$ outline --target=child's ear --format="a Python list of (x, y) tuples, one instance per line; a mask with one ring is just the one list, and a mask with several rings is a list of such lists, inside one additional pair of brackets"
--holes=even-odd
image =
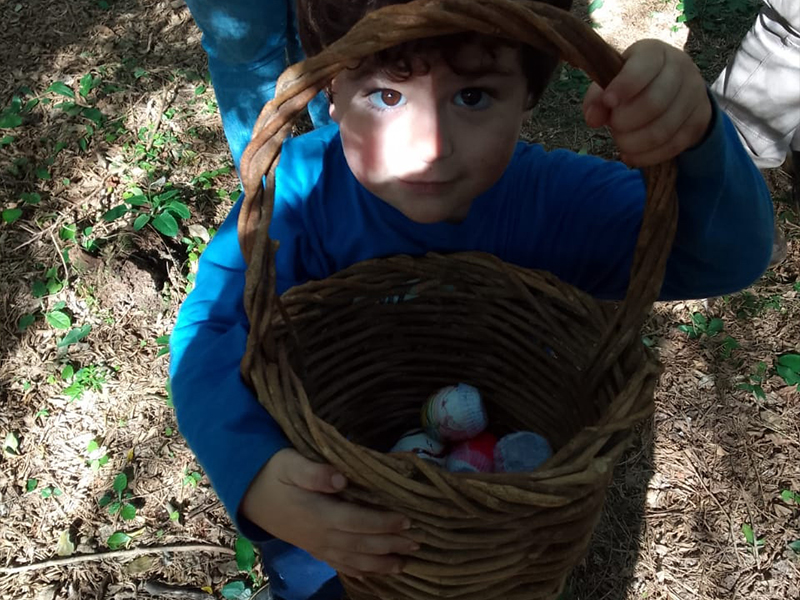
[(328, 99), (329, 103), (329, 114), (332, 120), (338, 124), (340, 121), (341, 116), (337, 110), (334, 100), (334, 92), (335, 80), (334, 78), (326, 88), (326, 95)]

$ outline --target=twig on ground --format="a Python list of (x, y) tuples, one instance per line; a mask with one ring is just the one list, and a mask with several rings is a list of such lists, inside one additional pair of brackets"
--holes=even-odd
[(235, 555), (235, 550), (224, 546), (205, 544), (190, 544), (186, 545), (178, 545), (143, 547), (119, 551), (103, 552), (95, 554), (87, 554), (49, 560), (37, 563), (12, 567), (0, 567), (0, 574), (14, 574), (40, 570), (52, 567), (57, 567), (101, 560), (124, 560), (146, 555), (167, 552), (211, 552), (223, 554)]
[(184, 598), (188, 600), (206, 600), (213, 599), (214, 596), (197, 587), (166, 584), (158, 581), (153, 580), (145, 583), (144, 589), (150, 594), (154, 596), (164, 596), (176, 598)]
[(57, 251), (58, 255), (61, 260), (62, 265), (64, 269), (64, 277), (63, 282), (66, 286), (69, 280), (69, 269), (60, 246), (53, 232), (52, 228), (47, 231)]
[(177, 94), (177, 86), (173, 85), (169, 91), (164, 93), (159, 111), (154, 123), (153, 129), (146, 144), (146, 151), (149, 151), (152, 147), (161, 124), (165, 110), (171, 105)]

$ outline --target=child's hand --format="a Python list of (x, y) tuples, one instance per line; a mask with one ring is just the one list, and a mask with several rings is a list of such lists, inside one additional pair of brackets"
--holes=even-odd
[(293, 449), (284, 449), (274, 455), (253, 481), (242, 502), (242, 512), (246, 517), (272, 535), (305, 550), (316, 558), (325, 562), (338, 571), (355, 577), (376, 573), (400, 573), (404, 562), (398, 554), (408, 554), (418, 549), (418, 544), (400, 534), (411, 525), (403, 515), (364, 508), (330, 496), (346, 487), (346, 479), (331, 466), (310, 461)]
[(609, 126), (624, 161), (631, 166), (640, 167), (653, 165), (672, 158), (703, 140), (711, 122), (712, 110), (704, 81), (697, 67), (687, 54), (665, 43), (655, 40), (642, 40), (629, 47), (623, 55), (625, 62), (623, 68), (604, 90), (594, 83), (587, 92), (583, 105), (585, 120), (590, 127)]

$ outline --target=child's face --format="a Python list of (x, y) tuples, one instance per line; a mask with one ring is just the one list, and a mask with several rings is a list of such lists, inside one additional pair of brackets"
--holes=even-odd
[(527, 82), (520, 67), (519, 50), (501, 46), (490, 54), (478, 44), (467, 44), (451, 60), (458, 74), (442, 59), (429, 60), (429, 71), (400, 82), (394, 81), (381, 72), (343, 71), (332, 83), (333, 101), (330, 115), (339, 124), (345, 157), (352, 172), (364, 187), (414, 221), (421, 223), (464, 220), (474, 199), (487, 190), (499, 179), (509, 162), (519, 137), (521, 126), (529, 115)]

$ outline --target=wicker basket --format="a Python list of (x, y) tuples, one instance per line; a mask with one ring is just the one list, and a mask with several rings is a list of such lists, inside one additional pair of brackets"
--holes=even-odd
[[(241, 371), (297, 450), (312, 460), (328, 462), (345, 474), (351, 483), (341, 496), (347, 500), (408, 515), (414, 524), (409, 534), (422, 545), (399, 575), (357, 579), (340, 577), (352, 600), (413, 600), (448, 598), (471, 600), (556, 598), (569, 573), (585, 553), (601, 510), (613, 467), (630, 440), (632, 428), (653, 412), (652, 397), (660, 366), (640, 342), (639, 329), (658, 294), (678, 217), (674, 191), (675, 168), (671, 163), (646, 170), (648, 198), (626, 299), (618, 306), (604, 305), (547, 273), (520, 268), (483, 253), (392, 257), (361, 262), (323, 280), (306, 283), (276, 297), (274, 255), (279, 244), (268, 237), (274, 194), (274, 173), (282, 142), (304, 105), (351, 61), (411, 39), (468, 31), (508, 37), (560, 55), (604, 86), (621, 68), (622, 58), (586, 26), (565, 12), (537, 2), (506, 0), (419, 0), (370, 13), (344, 37), (319, 55), (289, 69), (280, 79), (277, 98), (264, 108), (241, 164), (246, 196), (239, 222), (240, 245), (249, 262), (245, 302), (252, 329)], [(494, 433), (531, 429), (548, 437), (557, 453), (541, 469), (525, 474), (452, 474), (409, 454), (384, 454), (393, 440), (418, 423), (420, 402), (439, 387), (461, 381), (478, 386), (486, 400)]]

